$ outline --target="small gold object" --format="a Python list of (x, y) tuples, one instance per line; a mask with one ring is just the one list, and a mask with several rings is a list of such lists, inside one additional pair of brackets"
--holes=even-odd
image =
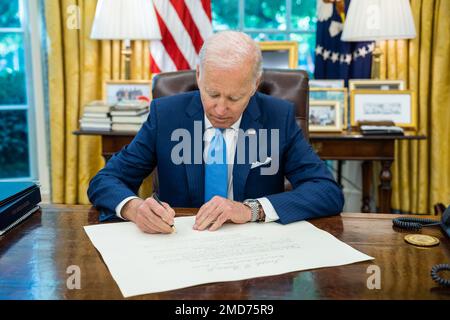
[(405, 241), (411, 244), (418, 246), (428, 247), (438, 245), (440, 242), (438, 238), (431, 236), (427, 235), (415, 234), (409, 234), (404, 237)]

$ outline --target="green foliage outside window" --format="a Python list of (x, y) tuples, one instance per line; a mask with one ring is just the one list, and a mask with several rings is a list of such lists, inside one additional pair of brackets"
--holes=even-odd
[(26, 110), (2, 110), (1, 104), (5, 105), (22, 105), (26, 103), (25, 84), (25, 73), (20, 71), (11, 73), (4, 70), (0, 74), (0, 167), (0, 179), (29, 176), (27, 124)]
[(26, 79), (24, 51), (24, 38), (20, 20), (19, 7), (19, 0), (0, 0), (0, 117), (0, 179), (13, 178), (29, 177), (30, 173), (28, 135)]
[(213, 26), (214, 30), (228, 30), (226, 29), (236, 30), (238, 29), (239, 19), (238, 10), (239, 12), (239, 1), (235, 0), (212, 0), (212, 16)]
[(0, 179), (6, 178), (21, 177), (29, 176), (28, 149), (28, 134), (26, 110), (9, 110), (7, 111), (0, 111)]
[(26, 104), (25, 73), (23, 72), (15, 72), (11, 73), (5, 72), (0, 72), (0, 111), (1, 109), (1, 105), (22, 105)]
[(292, 0), (292, 7), (291, 18), (292, 28), (307, 31), (312, 31), (315, 36), (317, 18), (316, 17), (316, 0)]
[(286, 14), (286, 0), (272, 0), (268, 1), (252, 0), (245, 0), (245, 11), (244, 24), (245, 28), (271, 29), (286, 30), (287, 25)]
[[(314, 70), (314, 57), (316, 22), (316, 0), (212, 0), (212, 7), (213, 27), (215, 31), (226, 30), (237, 30), (246, 32), (253, 38), (258, 41), (266, 41), (281, 40), (298, 41), (299, 45), (299, 68), (307, 71), (311, 75)], [(244, 9), (240, 12), (240, 6)], [(240, 15), (242, 11), (244, 15)]]
[(19, 8), (18, 0), (0, 0), (0, 28), (13, 28), (20, 27), (20, 18), (18, 13), (19, 11), (18, 6)]

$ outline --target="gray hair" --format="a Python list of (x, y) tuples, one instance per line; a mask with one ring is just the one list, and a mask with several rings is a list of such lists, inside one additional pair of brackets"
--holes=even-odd
[(223, 68), (240, 66), (245, 63), (247, 58), (251, 58), (254, 64), (253, 73), (252, 75), (255, 82), (262, 74), (262, 54), (259, 45), (245, 33), (234, 31), (223, 31), (210, 36), (204, 43), (199, 54), (200, 77), (203, 66), (207, 64), (211, 64)]

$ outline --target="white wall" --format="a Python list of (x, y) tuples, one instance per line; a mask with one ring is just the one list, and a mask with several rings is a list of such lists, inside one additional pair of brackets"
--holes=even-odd
[[(345, 199), (344, 212), (361, 212), (362, 202), (362, 161), (343, 161), (342, 172), (342, 184), (344, 188), (343, 190)], [(370, 204), (372, 212), (375, 212), (376, 208), (375, 189), (374, 181), (372, 181), (372, 187), (370, 192), (371, 196), (371, 200)]]

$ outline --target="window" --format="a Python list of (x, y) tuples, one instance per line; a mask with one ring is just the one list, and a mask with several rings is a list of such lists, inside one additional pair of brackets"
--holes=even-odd
[(316, 0), (212, 0), (212, 5), (213, 27), (215, 31), (226, 30), (235, 30), (242, 31), (250, 35), (254, 39), (258, 41), (285, 40), (298, 41), (299, 45), (299, 59), (298, 64), (299, 68), (305, 70), (311, 75), (314, 73), (314, 56), (316, 24)]
[(34, 177), (33, 163), (30, 150), (30, 134), (32, 110), (28, 94), (29, 90), (27, 82), (29, 78), (28, 63), (28, 50), (26, 29), (23, 23), (24, 19), (23, 0), (0, 0), (0, 180), (7, 179), (29, 179)]

